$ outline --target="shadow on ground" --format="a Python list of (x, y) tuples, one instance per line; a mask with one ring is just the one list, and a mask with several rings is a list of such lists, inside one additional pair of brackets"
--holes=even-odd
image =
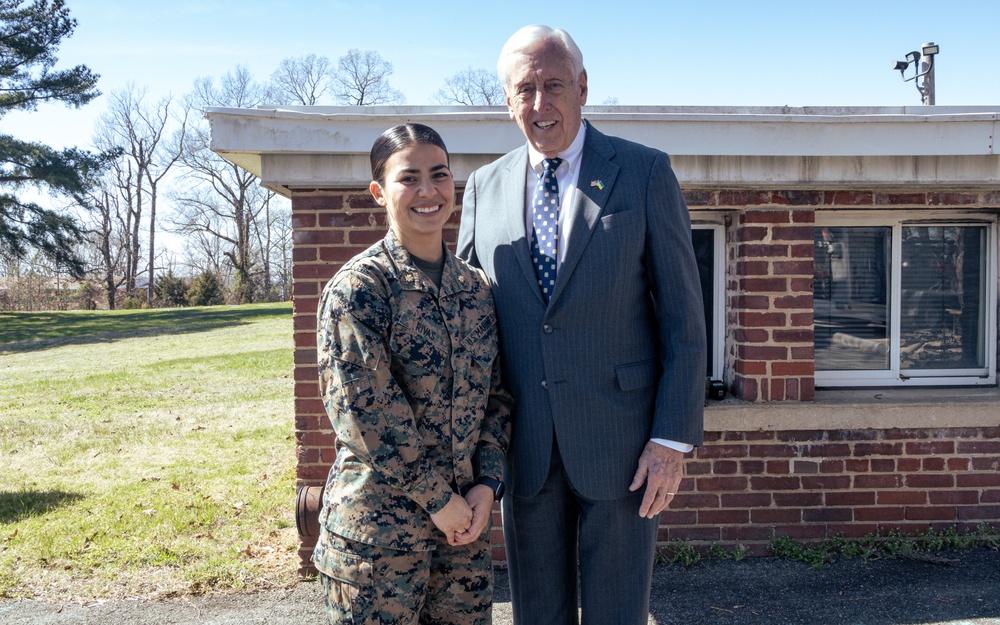
[(0, 354), (36, 351), (64, 345), (106, 343), (122, 339), (203, 332), (229, 326), (244, 325), (263, 318), (291, 316), (291, 307), (287, 305), (184, 308), (133, 311), (95, 311), (63, 311), (20, 313), (0, 313)]
[(55, 490), (45, 491), (24, 490), (12, 492), (0, 491), (0, 524), (11, 524), (32, 517), (44, 514), (52, 510), (72, 503), (84, 497), (82, 495)]

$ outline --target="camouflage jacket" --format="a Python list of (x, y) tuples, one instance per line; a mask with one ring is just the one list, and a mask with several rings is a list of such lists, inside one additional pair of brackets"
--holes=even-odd
[(429, 517), (443, 508), (453, 494), (473, 484), (478, 476), (502, 477), (510, 430), (511, 397), (501, 384), (495, 309), (486, 276), (447, 251), (440, 289), (423, 276), (391, 230), (383, 240), (347, 263), (325, 286), (318, 312), (318, 360), (322, 395), (337, 441), (337, 456), (329, 475), (320, 518), (322, 530), (317, 552), (321, 554), (326, 531), (359, 541), (400, 550), (433, 550), (441, 537)]

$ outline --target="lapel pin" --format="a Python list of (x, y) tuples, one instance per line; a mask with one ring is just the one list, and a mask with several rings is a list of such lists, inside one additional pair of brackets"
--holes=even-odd
[(603, 182), (600, 180), (594, 180), (590, 182), (590, 186), (592, 187), (596, 187), (600, 190), (603, 190), (604, 186)]

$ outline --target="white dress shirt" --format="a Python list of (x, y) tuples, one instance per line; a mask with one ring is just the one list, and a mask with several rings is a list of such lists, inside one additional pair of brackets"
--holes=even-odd
[[(560, 195), (558, 222), (557, 269), (562, 266), (571, 235), (571, 228), (575, 218), (575, 196), (578, 191), (579, 176), (587, 125), (581, 122), (580, 128), (573, 142), (564, 150), (556, 155), (563, 160), (555, 173)], [(530, 210), (535, 184), (544, 172), (543, 160), (547, 157), (533, 148), (529, 142), (528, 147), (528, 174), (525, 195), (525, 223), (527, 235), (530, 239), (533, 230), (532, 217)], [(693, 449), (693, 445), (654, 437), (652, 441), (687, 454)]]

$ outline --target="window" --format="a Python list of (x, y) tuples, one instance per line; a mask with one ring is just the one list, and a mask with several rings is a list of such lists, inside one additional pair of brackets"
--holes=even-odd
[(816, 385), (820, 386), (957, 385), (994, 384), (996, 380), (997, 295), (996, 222), (992, 216), (969, 215), (962, 217), (929, 214), (918, 219), (867, 215), (817, 213), (814, 241), (814, 300)]
[[(697, 222), (692, 224), (692, 239), (700, 276), (708, 343), (707, 376), (714, 380), (723, 380), (723, 373), (725, 343), (724, 332), (724, 287), (725, 236), (723, 223), (703, 223)], [(699, 214), (702, 218), (707, 216)]]

